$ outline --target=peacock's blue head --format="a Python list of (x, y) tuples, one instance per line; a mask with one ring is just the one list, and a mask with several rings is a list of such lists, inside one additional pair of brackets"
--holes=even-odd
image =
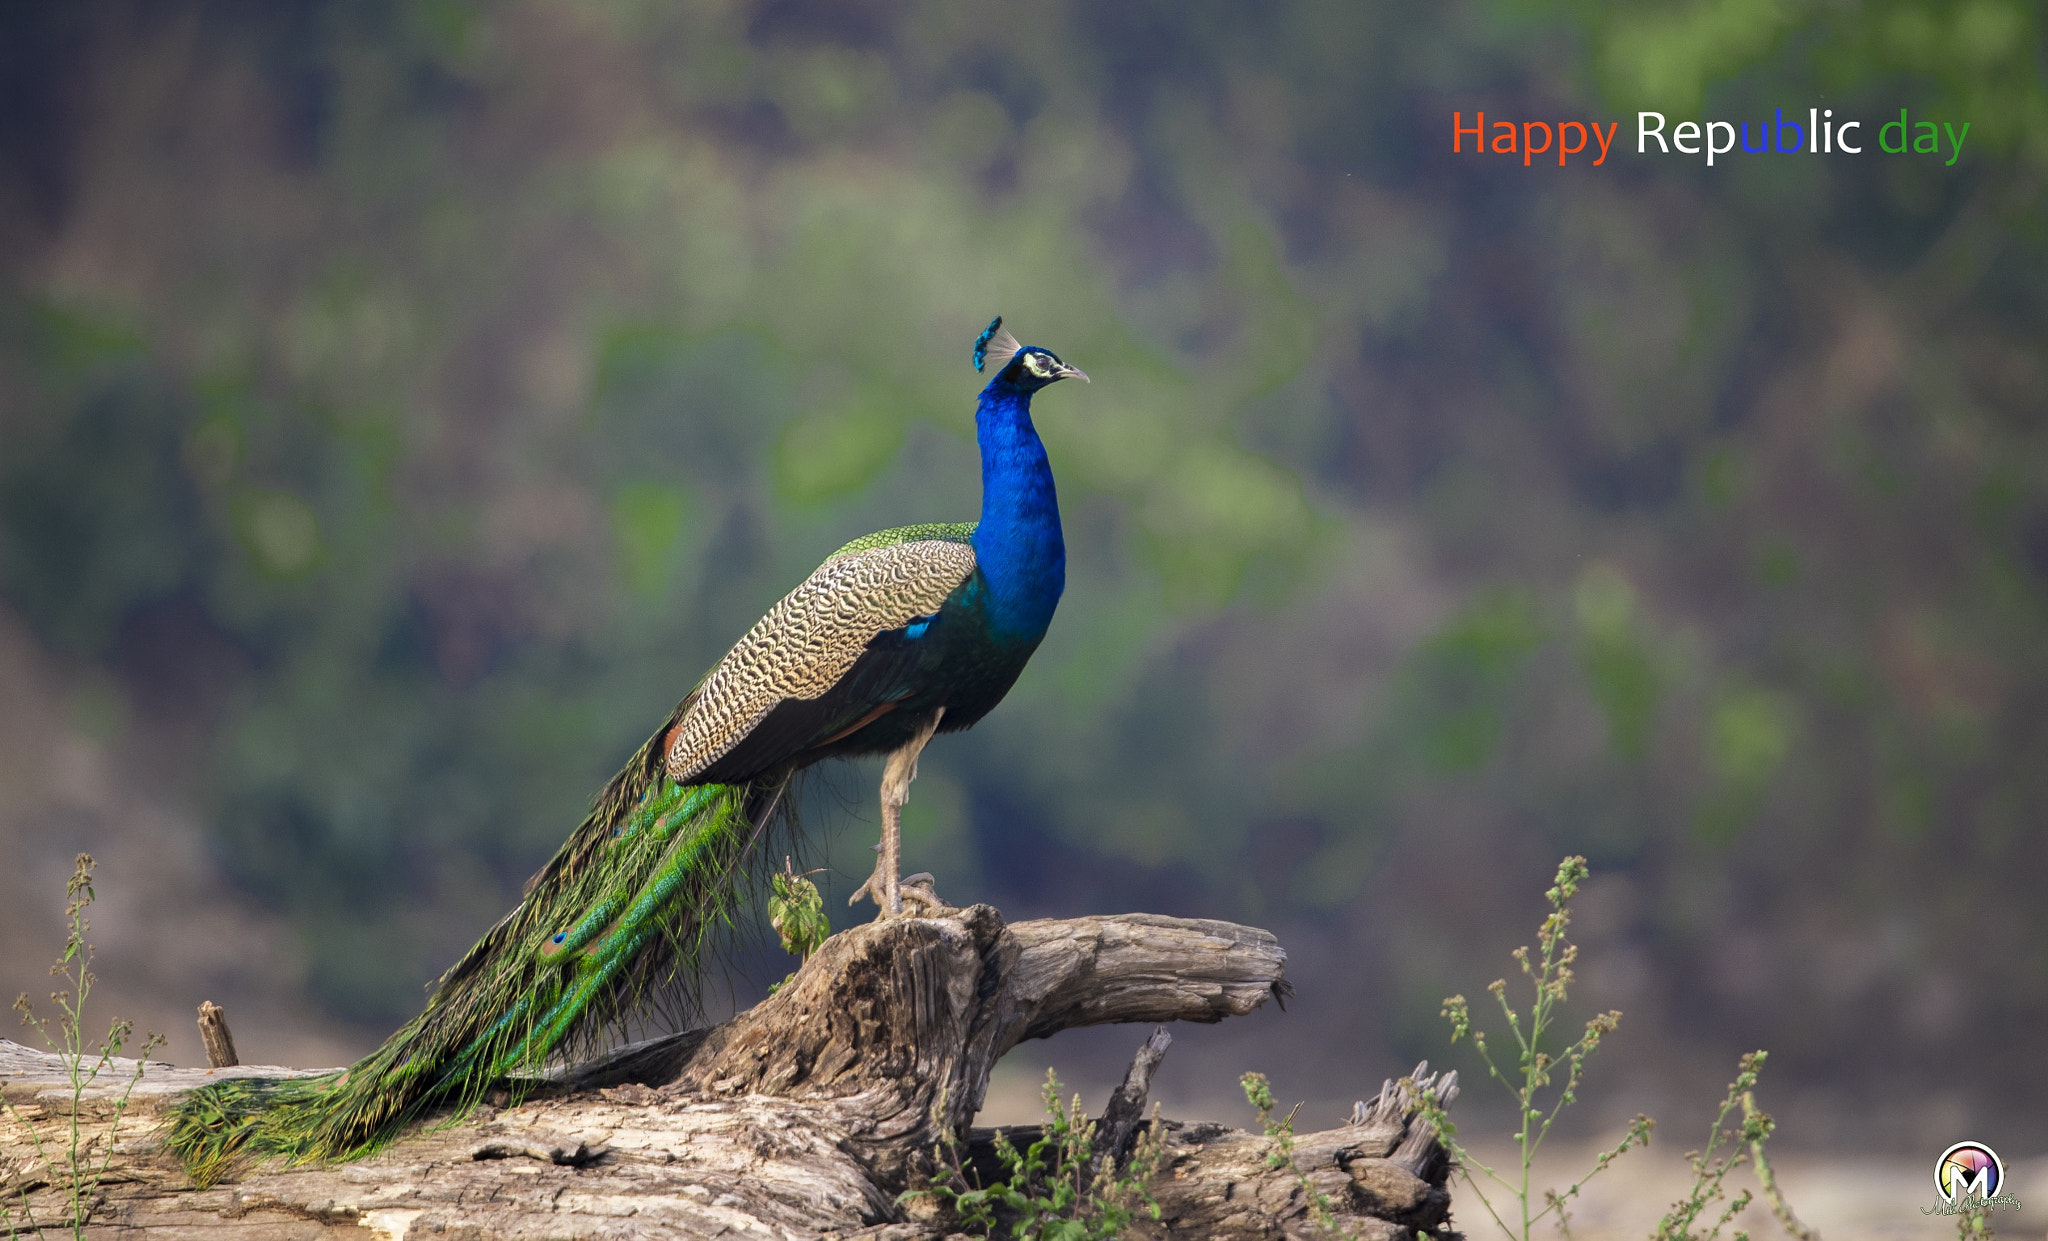
[(990, 386), (1005, 385), (1029, 394), (1062, 379), (1075, 378), (1089, 383), (1089, 377), (1078, 368), (1068, 365), (1048, 350), (1039, 347), (1020, 345), (1012, 334), (1002, 327), (1002, 320), (999, 315), (981, 333), (975, 344), (973, 357), (976, 370), (992, 372)]

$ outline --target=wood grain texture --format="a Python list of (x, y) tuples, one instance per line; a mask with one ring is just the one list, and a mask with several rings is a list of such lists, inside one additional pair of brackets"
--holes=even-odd
[(224, 1009), (211, 1001), (203, 1001), (198, 1008), (197, 1023), (210, 1070), (236, 1067), (240, 1062), (226, 1018)]
[[(1086, 1023), (1212, 1021), (1251, 1011), (1284, 988), (1285, 953), (1270, 933), (1230, 924), (1139, 915), (1006, 924), (992, 907), (976, 907), (865, 925), (832, 937), (775, 996), (717, 1028), (652, 1041), (556, 1073), (537, 1098), (421, 1130), (374, 1158), (338, 1167), (258, 1167), (215, 1189), (199, 1192), (159, 1151), (164, 1100), (223, 1075), (277, 1075), (294, 1071), (250, 1065), (213, 1072), (148, 1065), (114, 1137), (111, 1169), (99, 1192), (94, 1222), (147, 1238), (372, 1236), (393, 1237), (858, 1237), (937, 1241), (948, 1222), (898, 1205), (901, 1192), (920, 1184), (942, 1126), (965, 1130), (981, 1103), (993, 1064), (1017, 1042)], [(1299, 1138), (1297, 1165), (1364, 1237), (1404, 1238), (1444, 1220), (1446, 1164), (1432, 1139), (1411, 1122), (1412, 1101), (1395, 1086), (1339, 1129)], [(1167, 1159), (1153, 1186), (1163, 1217), (1143, 1235), (1161, 1237), (1306, 1236), (1308, 1202), (1295, 1169), (1267, 1167), (1270, 1139), (1225, 1128), (1167, 1123)], [(0, 1040), (0, 1189), (50, 1223), (61, 1218), (62, 1152), (51, 1143), (67, 1128), (72, 1101), (56, 1059)], [(87, 1093), (77, 1108), (89, 1151), (106, 1150), (125, 1061)], [(58, 1168), (36, 1155), (28, 1130), (39, 1131)], [(990, 1131), (973, 1131), (969, 1144), (986, 1148)]]

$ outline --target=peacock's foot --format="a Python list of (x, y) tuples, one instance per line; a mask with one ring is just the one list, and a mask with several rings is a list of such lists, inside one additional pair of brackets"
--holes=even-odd
[(885, 864), (878, 858), (876, 870), (849, 898), (849, 907), (865, 899), (872, 900), (879, 908), (878, 918), (927, 915), (953, 908), (936, 893), (934, 876), (929, 872), (920, 872), (900, 879), (897, 888), (901, 911), (891, 912), (886, 901), (887, 877)]

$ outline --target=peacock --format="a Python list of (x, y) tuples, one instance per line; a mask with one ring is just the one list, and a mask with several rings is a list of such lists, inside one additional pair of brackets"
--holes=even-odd
[(710, 934), (729, 921), (744, 889), (749, 853), (773, 823), (789, 823), (788, 790), (797, 771), (830, 757), (885, 754), (880, 790), (882, 829), (875, 869), (851, 900), (872, 899), (885, 919), (937, 902), (929, 888), (900, 877), (900, 819), (921, 752), (936, 732), (970, 728), (1003, 699), (1047, 631), (1064, 586), (1065, 551), (1050, 461), (1030, 416), (1033, 395), (1061, 379), (1089, 377), (1044, 348), (1020, 345), (997, 316), (974, 341), (974, 368), (990, 373), (975, 414), (984, 494), (979, 522), (906, 525), (850, 541), (769, 611), (711, 669), (601, 791), (578, 829), (530, 881), (519, 904), (436, 982), (424, 1010), (368, 1056), (340, 1073), (294, 1079), (228, 1079), (186, 1096), (175, 1112), (169, 1144), (203, 1185), (242, 1160), (277, 1156), (292, 1162), (342, 1160), (374, 1151), (429, 1111), (467, 1108), (496, 1084), (529, 1079), (548, 1059), (615, 1029), (658, 994), (694, 999)]

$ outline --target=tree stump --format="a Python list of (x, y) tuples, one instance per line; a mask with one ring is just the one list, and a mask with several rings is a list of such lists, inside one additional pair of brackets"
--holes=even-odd
[[(93, 1225), (153, 1238), (285, 1238), (371, 1234), (391, 1238), (692, 1237), (939, 1239), (950, 1229), (927, 1198), (906, 1208), (899, 1196), (925, 1182), (940, 1136), (967, 1130), (997, 1060), (1016, 1043), (1077, 1026), (1115, 1022), (1220, 1021), (1286, 994), (1283, 950), (1269, 932), (1226, 923), (1138, 914), (1006, 924), (992, 907), (978, 906), (868, 924), (833, 936), (776, 995), (720, 1026), (639, 1044), (555, 1073), (538, 1095), (513, 1108), (482, 1107), (456, 1122), (425, 1126), (372, 1159), (337, 1166), (257, 1166), (232, 1182), (198, 1191), (160, 1148), (165, 1101), (222, 1076), (285, 1076), (295, 1070), (250, 1066), (210, 1071), (146, 1065), (114, 1133), (118, 1098), (134, 1062), (121, 1061), (76, 1103), (88, 1164), (112, 1154), (105, 1174), (89, 1186)], [(1390, 1084), (1340, 1128), (1297, 1136), (1291, 1165), (1271, 1167), (1272, 1139), (1212, 1125), (1164, 1123), (1164, 1159), (1149, 1186), (1162, 1212), (1139, 1236), (1235, 1238), (1310, 1235), (1310, 1191), (1323, 1197), (1345, 1235), (1393, 1239), (1444, 1228), (1448, 1163), (1406, 1085)], [(72, 1097), (59, 1059), (0, 1040), (0, 1191), (20, 1226), (25, 1206), (47, 1227), (65, 1220)], [(1154, 1037), (1115, 1102), (1125, 1133), (1166, 1040)], [(985, 1150), (991, 1132), (973, 1130), (967, 1145)]]

